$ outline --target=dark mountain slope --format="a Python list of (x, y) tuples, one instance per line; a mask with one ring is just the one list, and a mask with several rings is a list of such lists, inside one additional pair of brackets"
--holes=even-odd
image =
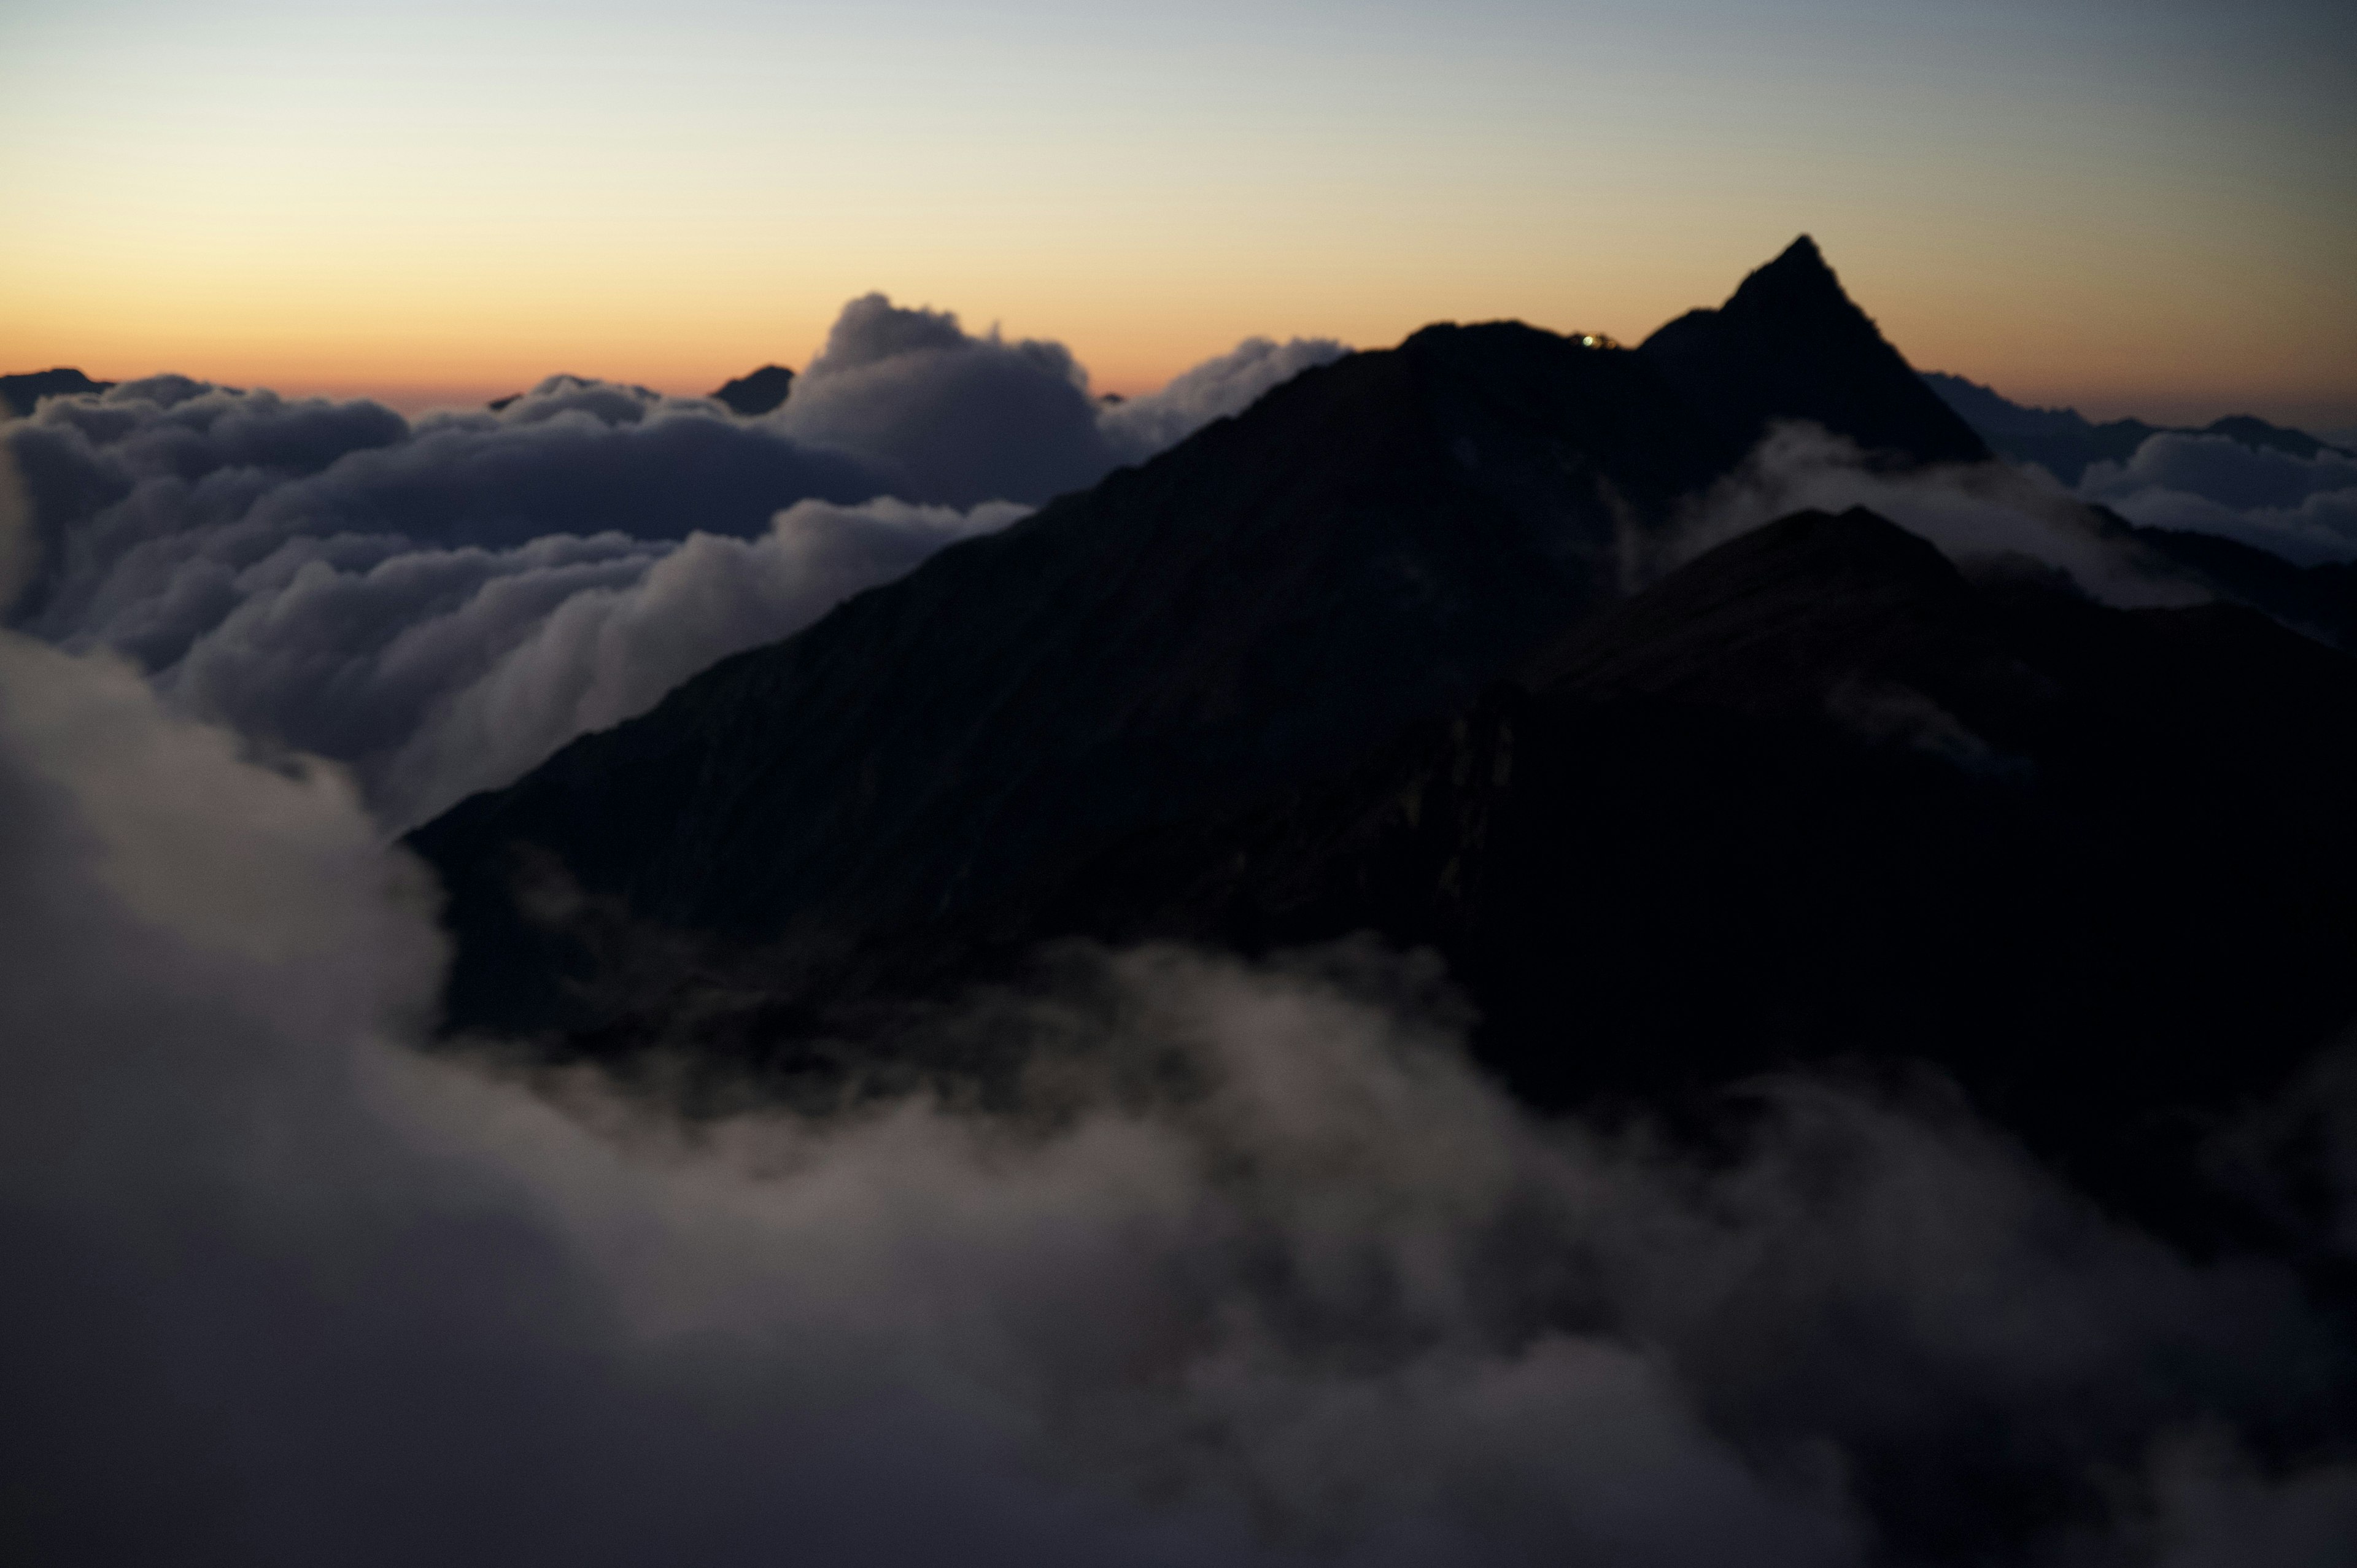
[(1933, 393), (1845, 293), (1811, 239), (1803, 235), (1776, 260), (1750, 274), (1721, 308), (1693, 311), (1658, 329), (1641, 349), (1688, 398), (1706, 410), (1731, 437), (1748, 447), (1774, 419), (1806, 419), (1852, 437), (1867, 449), (1914, 463), (1981, 461), (1991, 456), (1980, 437)]
[(1230, 807), (1340, 765), (1415, 717), (1448, 711), (1616, 588), (1616, 535), (1731, 466), (1740, 449), (1693, 415), (1647, 359), (1512, 325), (1427, 328), (1399, 347), (1311, 371), (1153, 461), (1053, 504), (1005, 533), (948, 550), (903, 582), (859, 596), (802, 636), (718, 665), (640, 719), (576, 743), (511, 789), (468, 801), (412, 840), (445, 875), (461, 947), (451, 1002), (458, 1021), (532, 1027), (565, 1016), (554, 976), (587, 960), (518, 917), (508, 891), (516, 844), (544, 851), (580, 886), (656, 924), (746, 939), (797, 931), (816, 941), (942, 915), (1008, 889), (1137, 826)]
[(2347, 650), (2357, 651), (2357, 562), (2298, 566), (2267, 551), (2219, 535), (2130, 525), (2120, 520), (2117, 525), (2141, 547), (2159, 554), (2222, 598), (2258, 609), (2291, 628)]
[(2238, 608), (2116, 612), (2030, 583), (1972, 584), (1927, 545), (1867, 514), (1803, 514), (1725, 545), (1567, 638), (1456, 719), (1424, 726), (1343, 778), (1224, 821), (1132, 841), (949, 961), (937, 950), (899, 955), (910, 974), (1007, 963), (1037, 936), (1180, 937), (1266, 950), (1372, 929), (1395, 944), (1437, 947), (1483, 1013), (1477, 1048), (1527, 1099), (1555, 1106), (1624, 1093), (1655, 1104), (1784, 1062), (1929, 1059), (1954, 1074), (1989, 1111), (2113, 1199), (2182, 1219), (2190, 1132), (2269, 1089), (2357, 1012), (2357, 830), (2344, 806), (2357, 789), (2357, 663)]

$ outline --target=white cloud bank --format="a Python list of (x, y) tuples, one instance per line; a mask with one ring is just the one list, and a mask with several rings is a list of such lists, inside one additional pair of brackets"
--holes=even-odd
[(952, 315), (899, 308), (876, 295), (847, 306), (823, 354), (772, 414), (739, 419), (716, 403), (558, 376), (500, 409), (403, 417), (373, 403), (285, 399), (165, 376), (44, 404), (32, 418), (0, 425), (0, 464), (20, 481), (32, 527), (9, 533), (15, 556), (0, 565), (9, 624), (67, 649), (109, 648), (135, 660), (187, 711), (227, 722), (263, 748), (307, 751), (350, 764), (387, 828), (413, 826), (474, 789), (506, 783), (575, 735), (627, 718), (718, 657), (791, 634), (851, 594), (901, 575), (942, 546), (1004, 525), (1043, 499), (1148, 455), (1342, 349), (1332, 343), (1248, 343), (1145, 399), (1101, 405), (1060, 345), (966, 335)]
[(2357, 459), (2327, 448), (2306, 459), (2284, 451), (2253, 447), (2222, 435), (2170, 433), (2147, 437), (2126, 463), (2093, 463), (2083, 477), (2077, 492), (2140, 525), (2223, 535), (2305, 564), (2357, 560)]
[(10, 1560), (35, 1563), (911, 1563), (1835, 1564), (1968, 1558), (2163, 1565), (2340, 1563), (2357, 1529), (2357, 1470), (2327, 1434), (2352, 1385), (2348, 1347), (2281, 1270), (2256, 1260), (2199, 1265), (2108, 1221), (1937, 1097), (1911, 1108), (1817, 1084), (1776, 1085), (1743, 1147), (1704, 1165), (1636, 1135), (1531, 1122), (1472, 1072), (1415, 966), (1365, 952), (1259, 968), (1159, 949), (1112, 959), (1051, 995), (995, 1005), (1039, 1044), (1021, 1112), (994, 1115), (914, 1097), (831, 1117), (755, 1112), (689, 1126), (582, 1078), (533, 1093), (465, 1061), (414, 1052), (442, 958), (417, 867), (388, 853), (339, 772), (253, 765), (231, 736), (172, 714), (128, 665), (0, 634), (0, 1389)]

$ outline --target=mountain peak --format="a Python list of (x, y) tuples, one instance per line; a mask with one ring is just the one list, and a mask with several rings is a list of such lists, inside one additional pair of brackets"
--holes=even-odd
[(1837, 329), (1855, 335), (1861, 328), (1880, 341), (1870, 319), (1849, 297), (1812, 238), (1804, 233), (1772, 261), (1750, 273), (1721, 308), (1721, 316), (1773, 315), (1803, 323), (1816, 330)]
[(1805, 706), (1821, 699), (1827, 671), (1860, 651), (1930, 635), (1949, 622), (1971, 592), (1962, 575), (1936, 547), (1868, 510), (1854, 507), (1842, 513), (1804, 510), (1720, 543), (1640, 596), (1577, 628), (1529, 663), (1523, 677), (1533, 691), (1580, 691), (1592, 697), (1633, 692), (1751, 705), (1764, 699)]
[(1774, 259), (1751, 274), (1746, 283), (1763, 277), (1806, 278), (1820, 279), (1839, 288), (1833, 272), (1812, 236), (1803, 233)]
[(1807, 420), (1855, 439), (1862, 448), (1910, 464), (1986, 461), (1991, 453), (1974, 430), (1931, 391), (1845, 291), (1813, 239), (1803, 233), (1773, 261), (1749, 274), (1721, 308), (1692, 311), (1659, 329), (1641, 348), (1688, 398), (1749, 444), (1779, 421)]
[(782, 405), (790, 394), (795, 372), (777, 364), (767, 364), (742, 377), (730, 380), (710, 395), (739, 415), (750, 417), (767, 413)]

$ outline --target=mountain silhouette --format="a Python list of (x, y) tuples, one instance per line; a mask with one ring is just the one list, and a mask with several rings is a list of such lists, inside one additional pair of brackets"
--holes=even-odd
[(465, 802), (413, 840), (446, 875), (462, 941), (452, 1000), (461, 1020), (516, 1027), (546, 1018), (557, 972), (511, 907), (510, 843), (537, 845), (589, 892), (620, 897), (640, 917), (674, 927), (748, 936), (800, 929), (829, 936), (952, 912), (1137, 826), (1236, 804), (1342, 763), (1414, 718), (1448, 711), (1566, 623), (1618, 593), (1618, 531), (1663, 517), (1676, 499), (1728, 469), (1741, 450), (1691, 411), (1642, 355), (1595, 349), (1520, 325), (1428, 328), (1400, 346), (1309, 371), (1148, 463), (1055, 502), (1005, 532), (951, 548), (900, 582), (857, 596), (802, 635), (720, 664), (634, 722), (576, 743), (510, 789)]
[(1640, 351), (1595, 347), (1515, 324), (1440, 327), (1305, 373), (1164, 454), (858, 596), (794, 639), (723, 661), (634, 721), (576, 742), (511, 788), (472, 798), (409, 840), (443, 874), (457, 946), (449, 1022), (535, 1036), (557, 1051), (631, 1052), (660, 1042), (791, 1073), (837, 1071), (867, 1018), (1020, 972), (1045, 943), (1173, 937), (1254, 952), (1372, 932), (1440, 953), (1480, 1012), (1476, 1050), (1529, 1101), (1672, 1104), (1788, 1062), (1936, 1063), (2032, 1142), (2124, 1203), (2147, 1199), (2183, 1171), (2186, 1130), (2273, 1086), (2356, 1008), (2357, 664), (2244, 608), (2116, 611), (2035, 575), (1966, 575), (1930, 545), (1869, 513), (1803, 514), (1735, 540), (1625, 597), (1619, 546), (1738, 463), (1749, 434), (1781, 417), (1811, 417), (1902, 464), (1972, 456), (1973, 438), (1852, 306), (1806, 242), (1750, 278), (1722, 310), (1683, 317)]
[(0, 417), (28, 417), (35, 410), (41, 397), (102, 392), (116, 383), (93, 380), (76, 368), (56, 368), (45, 371), (0, 375)]
[(1393, 945), (1437, 950), (1480, 1013), (1477, 1053), (1527, 1101), (1562, 1107), (1613, 1097), (1671, 1106), (1750, 1074), (1800, 1063), (1937, 1063), (1991, 1112), (2102, 1196), (2164, 1222), (2199, 1212), (2185, 1178), (2193, 1141), (2287, 1076), (2357, 1010), (2357, 830), (2336, 803), (2357, 787), (2357, 662), (2233, 607), (2124, 612), (2034, 578), (1972, 582), (1930, 545), (1870, 513), (1802, 513), (1729, 542), (1566, 635), (1455, 716), (1418, 726), (1346, 772), (1228, 816), (1130, 838), (1028, 905), (878, 947), (861, 983), (884, 993), (1013, 974), (1044, 938), (1181, 939), (1263, 952), (1373, 930)]
[(1665, 325), (1644, 342), (1641, 351), (1727, 435), (1749, 447), (1773, 420), (1805, 419), (1851, 437), (1868, 451), (1913, 465), (1985, 461), (1991, 454), (1980, 437), (1933, 393), (1843, 290), (1813, 241), (1804, 234), (1775, 260), (1749, 275), (1722, 307), (1695, 310)]
[(710, 395), (743, 417), (767, 413), (782, 405), (788, 398), (795, 373), (789, 369), (770, 363), (724, 384)]

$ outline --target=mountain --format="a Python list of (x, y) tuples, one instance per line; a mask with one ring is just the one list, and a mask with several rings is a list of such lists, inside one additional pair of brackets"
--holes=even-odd
[[(2095, 461), (2124, 463), (2151, 436), (2172, 434), (2223, 437), (2256, 450), (2280, 451), (2303, 459), (2341, 450), (2313, 436), (2247, 416), (2227, 416), (2200, 429), (2158, 426), (2134, 418), (2093, 424), (2073, 410), (2036, 408), (2012, 403), (1986, 386), (1940, 372), (1926, 372), (1921, 379), (2008, 461), (2042, 466), (2066, 485), (2077, 486)], [(2136, 525), (2101, 506), (2091, 510), (2115, 535), (2162, 559), (2220, 597), (2258, 609), (2288, 626), (2346, 650), (2357, 650), (2357, 565), (2330, 564), (2302, 566), (2247, 543), (2212, 534)]]
[[(1306, 373), (1163, 455), (852, 600), (800, 636), (716, 665), (639, 719), (576, 742), (512, 787), (469, 800), (410, 839), (444, 876), (457, 947), (450, 1022), (536, 1035), (560, 1051), (630, 1052), (659, 1041), (791, 1071), (833, 1072), (877, 1015), (1020, 972), (1044, 942), (1177, 937), (1257, 951), (1368, 931), (1440, 952), (1480, 1013), (1476, 1050), (1529, 1101), (1672, 1104), (1790, 1061), (1936, 1062), (2020, 1133), (2126, 1203), (2183, 1171), (2186, 1132), (2273, 1085), (2356, 1009), (2357, 664), (2246, 609), (2112, 610), (2030, 575), (1966, 576), (1931, 546), (1869, 514), (1803, 514), (1729, 542), (1626, 598), (1617, 545), (1739, 461), (1746, 432), (1774, 416), (1814, 417), (1907, 463), (1965, 451), (1947, 413), (1800, 245), (1657, 349), (1594, 348), (1518, 325), (1443, 326)], [(1759, 361), (1792, 343), (1797, 368)]]
[(1737, 462), (1741, 447), (1693, 412), (1642, 354), (1593, 349), (1516, 324), (1426, 328), (1400, 346), (1311, 371), (1152, 460), (1052, 503), (1008, 531), (946, 550), (904, 580), (854, 598), (802, 635), (717, 665), (640, 719), (576, 743), (510, 789), (468, 800), (412, 841), (445, 874), (460, 948), (451, 999), (457, 1020), (523, 1028), (570, 1015), (559, 976), (589, 961), (522, 918), (511, 894), (511, 844), (535, 845), (588, 893), (617, 899), (642, 921), (745, 940), (789, 935), (818, 947), (885, 926), (942, 917), (1045, 873), (1135, 827), (1232, 806), (1342, 764), (1415, 718), (1449, 711), (1566, 623), (1618, 593), (1618, 531), (1644, 523)]
[(1984, 461), (1991, 453), (1978, 435), (1932, 392), (1843, 290), (1813, 241), (1804, 235), (1773, 261), (1749, 275), (1730, 298), (1717, 310), (1696, 309), (1662, 327), (1641, 349), (1722, 432), (1747, 448), (1774, 419), (1806, 419), (1849, 436), (1869, 450), (1911, 464)]
[(1922, 381), (1998, 454), (2015, 462), (2038, 464), (2069, 487), (2080, 484), (2088, 467), (2098, 461), (2126, 463), (2150, 436), (2165, 434), (2219, 435), (2256, 449), (2279, 451), (2310, 460), (2322, 452), (2342, 450), (2303, 432), (2276, 425), (2249, 415), (2227, 416), (2201, 428), (2155, 425), (2131, 417), (2096, 424), (2072, 409), (2048, 409), (2015, 403), (1986, 386), (1943, 372), (1923, 372)]
[(29, 417), (42, 397), (102, 392), (116, 383), (91, 380), (78, 369), (58, 368), (39, 372), (0, 375), (0, 417)]
[(2266, 551), (2219, 535), (2130, 524), (2102, 509), (2095, 509), (2126, 535), (2225, 600), (2257, 609), (2288, 627), (2352, 652), (2357, 652), (2357, 563), (2326, 563), (2301, 566)]
[(1754, 1072), (1809, 1061), (1878, 1072), (1928, 1060), (1953, 1076), (1989, 1112), (2108, 1201), (2183, 1221), (2193, 1139), (2285, 1079), (2357, 1010), (2357, 832), (2342, 804), (2357, 788), (2357, 662), (2238, 607), (2115, 611), (2037, 579), (1969, 580), (1930, 545), (1868, 512), (1799, 514), (1724, 545), (1559, 639), (1455, 716), (1419, 726), (1342, 773), (1229, 815), (1130, 838), (1030, 903), (877, 947), (866, 983), (881, 994), (1016, 972), (1041, 939), (1075, 932), (1114, 942), (1173, 937), (1261, 952), (1372, 930), (1394, 946), (1437, 950), (1480, 1015), (1476, 1051), (1523, 1100), (1555, 1107), (1614, 1097), (1672, 1107)]
[(1970, 454), (1974, 440), (1880, 337), (1804, 239), (1746, 280), (1722, 309), (1683, 317), (1635, 352), (1512, 324), (1439, 327), (1298, 376), (1244, 412), (998, 534), (946, 550), (906, 579), (856, 597), (795, 639), (722, 662), (633, 722), (576, 742), (511, 788), (467, 800), (411, 839), (445, 878), (458, 951), (448, 997), (452, 1024), (581, 1037), (607, 1027), (632, 988), (669, 983), (533, 913), (551, 887), (572, 888), (565, 908), (613, 912), (635, 929), (694, 933), (694, 944), (789, 952), (813, 995), (841, 989), (831, 972), (882, 933), (919, 929), (1023, 897), (1137, 829), (1203, 820), (1344, 767), (1412, 722), (1458, 708), (1540, 646), (1620, 596), (1622, 534), (1656, 526), (1680, 499), (1728, 472), (1767, 420), (1808, 416), (1905, 462)]
[(784, 367), (770, 364), (726, 382), (710, 395), (743, 417), (767, 413), (784, 404), (790, 392), (795, 372)]

